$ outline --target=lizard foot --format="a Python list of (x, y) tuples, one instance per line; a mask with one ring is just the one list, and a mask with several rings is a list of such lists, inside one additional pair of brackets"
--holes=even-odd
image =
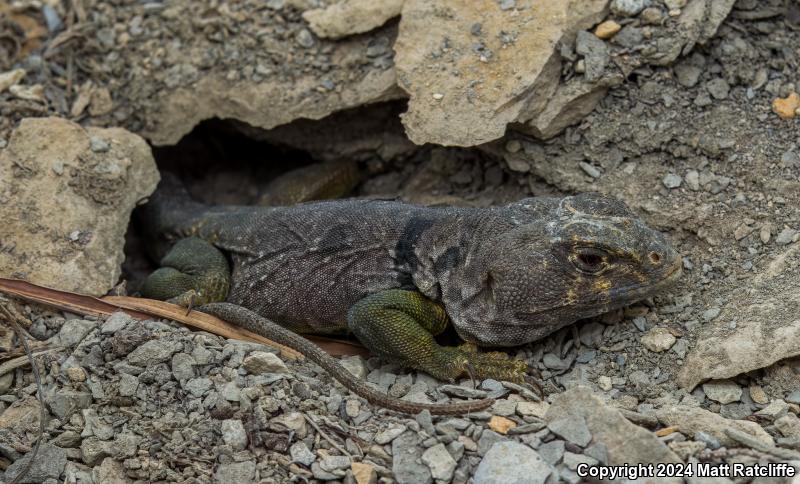
[(524, 383), (528, 365), (522, 360), (511, 358), (506, 353), (498, 351), (480, 353), (476, 346), (468, 342), (457, 347), (450, 347), (442, 348), (442, 352), (439, 357), (441, 371), (427, 369), (429, 373), (439, 373), (439, 375), (433, 375), (444, 379), (453, 379), (466, 374), (471, 374), (472, 378), (481, 379), (491, 378), (519, 383)]

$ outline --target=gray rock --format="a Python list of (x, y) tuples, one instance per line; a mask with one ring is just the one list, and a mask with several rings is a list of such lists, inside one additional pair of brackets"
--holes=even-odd
[(597, 443), (588, 447), (584, 450), (584, 454), (588, 456), (593, 458), (601, 464), (605, 465), (609, 462), (608, 447), (603, 443)]
[(149, 366), (154, 365), (168, 361), (173, 355), (183, 349), (183, 345), (181, 342), (169, 339), (153, 339), (146, 342), (132, 351), (127, 356), (127, 361), (131, 364), (137, 366)]
[(171, 368), (173, 375), (177, 381), (181, 382), (195, 377), (195, 370), (194, 365), (196, 364), (195, 360), (190, 354), (180, 352), (173, 355), (171, 363)]
[(102, 325), (100, 329), (100, 334), (112, 334), (124, 328), (127, 324), (134, 320), (128, 314), (121, 311), (117, 311), (108, 316), (104, 323)]
[(241, 401), (241, 391), (238, 386), (236, 381), (231, 381), (225, 383), (220, 391), (220, 394), (225, 400), (233, 402), (237, 402)]
[(126, 432), (117, 434), (114, 439), (113, 453), (113, 457), (119, 460), (123, 460), (134, 456), (138, 450), (138, 446), (142, 438), (137, 435)]
[(185, 390), (186, 390), (196, 397), (201, 397), (207, 393), (213, 386), (213, 382), (207, 378), (201, 377), (188, 380), (184, 386)]
[[(66, 452), (62, 449), (50, 443), (42, 443), (29, 471), (19, 483), (41, 483), (48, 479), (58, 479), (65, 468), (67, 461)], [(15, 461), (6, 469), (4, 477), (5, 482), (12, 482), (27, 465), (31, 457), (30, 453), (24, 457)]]
[(752, 409), (750, 404), (742, 402), (737, 403), (733, 403), (722, 405), (719, 412), (720, 415), (728, 419), (740, 420), (749, 417), (752, 413)]
[(118, 391), (120, 396), (124, 396), (129, 397), (134, 396), (139, 385), (139, 380), (136, 376), (129, 374), (124, 373), (120, 375), (120, 381), (118, 387)]
[(715, 380), (703, 384), (702, 387), (704, 392), (709, 399), (716, 401), (722, 404), (726, 404), (738, 401), (741, 399), (743, 391), (741, 387), (735, 383), (729, 380)]
[(255, 462), (251, 460), (236, 463), (220, 464), (214, 474), (214, 482), (218, 484), (227, 484), (231, 483), (244, 484), (256, 482), (255, 477), (256, 466)]
[(791, 403), (796, 404), (800, 404), (800, 390), (795, 390), (786, 396), (785, 401)]
[(367, 373), (367, 369), (364, 361), (362, 357), (356, 355), (354, 356), (344, 357), (339, 360), (340, 364), (346, 368), (350, 373), (358, 379), (363, 380), (366, 378)]
[(641, 12), (642, 10), (650, 5), (650, 0), (613, 0), (611, 4), (611, 9), (615, 14), (623, 16), (634, 16)]
[(64, 448), (74, 448), (79, 446), (81, 442), (81, 437), (79, 433), (71, 430), (67, 430), (60, 434), (50, 441), (50, 443), (59, 447)]
[(351, 464), (350, 457), (345, 456), (334, 455), (336, 456), (328, 456), (322, 459), (319, 464), (322, 470), (335, 473), (336, 471), (340, 471), (349, 468)]
[(85, 392), (80, 392), (67, 389), (63, 389), (51, 395), (47, 396), (45, 400), (52, 413), (62, 421), (66, 420), (75, 412), (89, 407), (92, 402), (92, 394)]
[(107, 457), (102, 461), (101, 465), (97, 466), (92, 469), (92, 479), (95, 483), (112, 484), (127, 484), (131, 482), (125, 474), (125, 468), (121, 463), (111, 457)]
[(446, 445), (447, 450), (450, 454), (454, 461), (458, 462), (463, 456), (465, 451), (465, 447), (466, 447), (464, 443), (460, 441), (453, 441)]
[(256, 375), (267, 373), (288, 373), (288, 369), (283, 361), (279, 357), (274, 354), (262, 351), (254, 351), (244, 359), (242, 365), (248, 373)]
[(781, 245), (787, 245), (793, 242), (794, 238), (797, 233), (798, 232), (790, 228), (784, 228), (778, 235), (775, 239), (776, 244)]
[(619, 465), (625, 462), (679, 462), (678, 457), (651, 432), (630, 422), (616, 409), (609, 406), (592, 393), (591, 389), (585, 386), (578, 386), (555, 396), (544, 419), (549, 423), (568, 418), (583, 418), (595, 444), (602, 443), (609, 449), (609, 465)]
[(224, 442), (236, 451), (245, 449), (248, 442), (247, 434), (241, 421), (237, 419), (227, 419), (222, 421), (221, 426), (221, 431)]
[(570, 452), (565, 452), (563, 459), (564, 464), (571, 470), (575, 471), (578, 465), (583, 463), (590, 466), (594, 466), (598, 465), (598, 461), (591, 457), (583, 454), (578, 454)]
[(81, 443), (81, 456), (84, 463), (90, 466), (94, 466), (98, 464), (107, 457), (111, 456), (113, 443), (109, 441), (103, 441), (96, 437), (92, 436), (84, 439)]
[(705, 443), (708, 448), (712, 450), (718, 449), (722, 446), (719, 440), (712, 435), (703, 431), (699, 431), (694, 433), (694, 440)]
[(674, 69), (678, 83), (685, 87), (694, 87), (698, 82), (703, 71), (702, 68), (687, 62), (683, 62), (674, 66)]
[(800, 155), (799, 155), (793, 151), (785, 151), (781, 156), (781, 163), (784, 167), (788, 168), (792, 168), (800, 166)]
[(474, 484), (543, 484), (553, 470), (542, 458), (538, 453), (526, 445), (511, 441), (496, 442), (482, 459), (474, 475)]
[(310, 451), (307, 446), (304, 442), (296, 442), (290, 447), (289, 452), (293, 462), (299, 463), (305, 465), (303, 466), (309, 467), (316, 459), (315, 454)]
[(695, 170), (690, 170), (686, 173), (685, 180), (688, 187), (693, 191), (697, 191), (700, 189), (699, 178), (699, 172)]
[(565, 451), (565, 442), (562, 440), (555, 440), (542, 444), (538, 447), (537, 451), (542, 458), (548, 463), (553, 466), (559, 463), (563, 456)]
[(605, 329), (605, 325), (597, 322), (592, 322), (583, 325), (579, 331), (579, 337), (581, 344), (582, 344), (591, 348), (598, 348), (602, 345), (603, 339), (603, 333)]
[(486, 454), (494, 444), (503, 441), (508, 440), (507, 438), (500, 434), (491, 430), (485, 429), (478, 440), (478, 454), (482, 456), (486, 455)]
[(98, 415), (96, 409), (88, 408), (82, 411), (84, 422), (84, 427), (81, 436), (86, 437), (93, 435), (102, 440), (109, 440), (113, 438), (115, 433), (114, 428)]
[(579, 167), (588, 175), (593, 178), (598, 178), (601, 176), (601, 172), (594, 166), (584, 161), (579, 162)]
[(426, 409), (416, 415), (415, 419), (422, 429), (430, 435), (433, 436), (436, 432), (432, 422), (432, 416), (429, 410)]
[(375, 436), (375, 442), (380, 445), (384, 445), (387, 444), (406, 431), (407, 427), (404, 425), (395, 424), (390, 427), (379, 432)]
[(730, 90), (730, 86), (724, 79), (720, 78), (716, 78), (706, 83), (706, 88), (709, 93), (713, 97), (718, 100), (726, 99), (728, 96)]
[(576, 417), (571, 417), (555, 420), (548, 423), (548, 427), (550, 431), (566, 440), (575, 444), (581, 447), (587, 446), (591, 441), (592, 437), (590, 432), (583, 417), (578, 416)]
[(489, 409), (492, 414), (502, 416), (510, 416), (515, 414), (518, 402), (505, 399), (497, 399), (494, 403), (490, 409)]
[(790, 438), (796, 438), (800, 437), (800, 420), (794, 413), (787, 413), (787, 414), (775, 420), (774, 423), (775, 428), (785, 437)]
[(296, 40), (299, 45), (305, 48), (309, 48), (314, 46), (315, 41), (313, 36), (308, 29), (301, 29), (296, 36)]
[(328, 471), (324, 470), (318, 462), (314, 462), (311, 466), (311, 470), (314, 478), (319, 480), (326, 481), (330, 481), (339, 479), (343, 473), (335, 473)]
[(714, 320), (721, 313), (721, 309), (718, 307), (712, 307), (703, 312), (701, 316), (704, 321), (707, 322)]
[(430, 469), (432, 477), (437, 480), (441, 480), (448, 482), (453, 476), (457, 463), (442, 443), (439, 443), (427, 449), (422, 455), (421, 459)]
[(642, 44), (644, 37), (642, 29), (635, 26), (635, 24), (631, 24), (626, 26), (612, 38), (611, 42), (617, 45), (619, 45), (625, 48), (633, 48)]
[(68, 347), (73, 347), (78, 345), (88, 334), (93, 329), (97, 326), (98, 322), (94, 321), (78, 319), (73, 319), (65, 322), (60, 329), (58, 334), (56, 337), (58, 344)]
[(392, 471), (396, 480), (400, 484), (428, 484), (433, 482), (429, 467), (421, 462), (421, 458), (423, 451), (420, 446), (421, 440), (417, 434), (411, 431), (406, 431), (392, 441)]
[(576, 42), (576, 52), (584, 56), (585, 74), (586, 80), (590, 81), (594, 81), (602, 77), (609, 60), (609, 55), (608, 48), (605, 42), (600, 39), (594, 34), (584, 30), (580, 30), (577, 35)]
[(672, 173), (665, 175), (662, 181), (663, 184), (666, 188), (671, 189), (677, 188), (681, 186), (683, 180), (680, 176)]

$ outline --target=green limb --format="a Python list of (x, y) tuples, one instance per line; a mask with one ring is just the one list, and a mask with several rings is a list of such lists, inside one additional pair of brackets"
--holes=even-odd
[(229, 291), (231, 278), (229, 266), (226, 258), (218, 249), (208, 242), (196, 237), (188, 237), (177, 242), (160, 262), (161, 267), (148, 276), (142, 289), (142, 296), (149, 298), (169, 301), (184, 306), (189, 306), (224, 301)]
[(511, 359), (503, 352), (479, 353), (474, 345), (465, 344), (458, 347), (440, 346), (433, 337), (443, 332), (449, 321), (442, 305), (425, 298), (420, 292), (394, 289), (372, 294), (355, 304), (348, 313), (348, 327), (365, 346), (377, 355), (425, 372), (440, 380), (453, 380), (463, 375), (470, 375), (477, 378), (492, 378), (523, 383), (527, 367), (524, 361)]

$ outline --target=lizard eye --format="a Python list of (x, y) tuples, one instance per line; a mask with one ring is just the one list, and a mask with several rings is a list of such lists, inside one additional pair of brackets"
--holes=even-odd
[(582, 247), (584, 248), (577, 248), (570, 258), (571, 261), (576, 268), (581, 272), (594, 275), (601, 273), (608, 267), (607, 256), (606, 252), (599, 249)]

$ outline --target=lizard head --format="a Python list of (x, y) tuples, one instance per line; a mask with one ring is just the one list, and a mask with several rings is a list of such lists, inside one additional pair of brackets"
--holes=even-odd
[(461, 312), (471, 321), (460, 328), (454, 317), (455, 325), (464, 338), (487, 345), (512, 346), (536, 340), (572, 322), (616, 309), (648, 297), (674, 282), (681, 274), (682, 258), (661, 233), (647, 226), (622, 201), (596, 194), (585, 194), (561, 199), (526, 199), (511, 205), (513, 223), (505, 230), (491, 238), (488, 244), (482, 244), (472, 272), (475, 291), (466, 298)]

